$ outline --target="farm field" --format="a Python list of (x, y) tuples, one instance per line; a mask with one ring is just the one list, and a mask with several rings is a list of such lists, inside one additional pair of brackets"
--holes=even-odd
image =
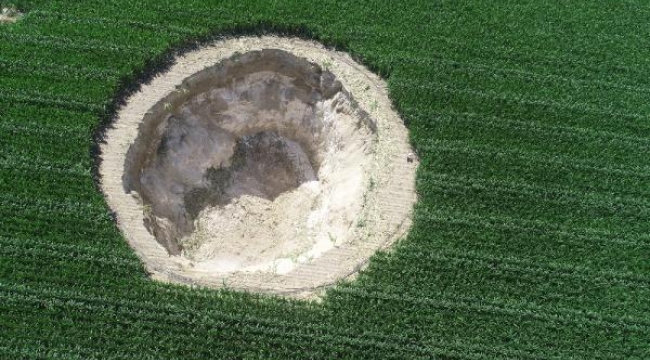
[[(0, 359), (283, 359), (650, 359), (650, 25), (650, 4), (642, 1), (403, 1), (398, 5), (383, 1), (210, 1), (205, 0), (11, 1), (26, 14), (16, 23), (0, 23)], [(411, 141), (421, 161), (417, 178), (418, 199), (412, 231), (389, 252), (379, 252), (355, 281), (343, 282), (328, 291), (321, 302), (309, 302), (223, 290), (195, 289), (150, 281), (143, 266), (119, 232), (97, 184), (96, 131), (108, 124), (124, 97), (142, 81), (167, 67), (175, 51), (189, 50), (218, 37), (275, 33), (312, 39), (347, 52), (387, 80), (391, 98), (411, 132)]]

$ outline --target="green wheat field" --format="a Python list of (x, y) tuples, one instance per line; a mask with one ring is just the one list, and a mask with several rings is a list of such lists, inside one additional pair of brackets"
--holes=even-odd
[[(638, 0), (563, 1), (555, 0), (488, 1), (482, 0), (344, 1), (55, 0), (10, 2), (26, 14), (17, 23), (0, 25), (0, 359), (650, 359), (650, 2)], [(149, 281), (143, 266), (121, 235), (97, 185), (97, 143), (125, 97), (152, 76), (167, 68), (174, 56), (225, 36), (273, 34), (313, 39), (349, 54), (387, 80), (391, 99), (410, 130), (412, 144), (422, 161), (417, 178), (418, 201), (412, 231), (390, 252), (378, 252), (358, 279), (341, 283), (326, 292), (323, 302), (309, 302), (223, 290), (197, 289)]]

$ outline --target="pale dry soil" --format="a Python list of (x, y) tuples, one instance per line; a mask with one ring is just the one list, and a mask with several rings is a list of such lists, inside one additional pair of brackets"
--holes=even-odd
[(20, 19), (23, 15), (21, 12), (16, 9), (12, 7), (5, 7), (0, 10), (0, 24), (5, 23), (14, 23)]
[(327, 286), (357, 273), (376, 250), (385, 249), (407, 233), (411, 220), (417, 162), (408, 143), (408, 132), (391, 106), (383, 81), (342, 53), (331, 51), (313, 42), (272, 37), (230, 39), (179, 57), (175, 65), (132, 96), (119, 112), (114, 127), (108, 130), (102, 149), (102, 188), (111, 207), (116, 213), (120, 229), (155, 279), (190, 284), (311, 297)]

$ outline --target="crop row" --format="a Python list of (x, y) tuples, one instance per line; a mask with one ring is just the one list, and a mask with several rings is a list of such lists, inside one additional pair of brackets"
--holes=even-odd
[[(205, 343), (217, 340), (223, 346), (224, 336), (235, 342), (229, 345), (239, 347), (258, 346), (270, 342), (274, 342), (293, 351), (316, 350), (325, 353), (336, 354), (342, 351), (361, 351), (368, 353), (390, 352), (397, 354), (419, 353), (425, 355), (442, 351), (414, 346), (399, 340), (399, 336), (386, 336), (367, 333), (360, 337), (356, 337), (342, 329), (298, 323), (292, 323), (246, 316), (229, 315), (227, 311), (211, 311), (207, 314), (200, 315), (193, 312), (185, 312), (168, 305), (158, 309), (150, 305), (143, 307), (137, 303), (121, 301), (114, 302), (84, 298), (77, 300), (14, 293), (0, 294), (6, 304), (17, 301), (39, 307), (41, 315), (36, 321), (63, 321), (75, 326), (75, 331), (89, 331), (83, 314), (93, 315), (93, 321), (100, 321), (111, 325), (102, 331), (132, 332), (137, 337), (156, 332), (159, 340), (167, 334), (175, 333), (176, 339), (185, 346), (195, 345), (196, 349), (212, 353), (219, 350), (221, 346), (206, 348)], [(127, 344), (110, 344), (105, 344), (110, 351), (112, 346), (120, 347)], [(88, 341), (92, 341), (94, 331), (90, 331)], [(179, 327), (187, 330), (179, 333)], [(188, 329), (187, 324), (194, 325)]]
[[(363, 289), (338, 289), (332, 292), (333, 301), (342, 304), (342, 309), (352, 306), (365, 308), (375, 314), (382, 314), (381, 318), (365, 318), (354, 325), (361, 328), (381, 327), (384, 322), (393, 324), (396, 328), (416, 329), (422, 334), (439, 334), (437, 340), (451, 342), (458, 338), (471, 338), (475, 344), (507, 344), (508, 349), (531, 353), (542, 358), (547, 356), (561, 358), (573, 356), (593, 357), (592, 349), (601, 345), (602, 350), (598, 355), (606, 358), (631, 351), (643, 351), (644, 337), (647, 332), (647, 325), (635, 323), (634, 319), (626, 321), (604, 318), (597, 314), (581, 313), (572, 309), (553, 306), (536, 307), (522, 304), (509, 300), (497, 300), (452, 293), (431, 291), (424, 287), (411, 284), (410, 291), (405, 291), (404, 287), (391, 288), (385, 284), (365, 285)], [(551, 348), (538, 346), (537, 336), (543, 332), (547, 340), (555, 345)], [(626, 341), (621, 341), (614, 334), (624, 330), (628, 336)], [(611, 338), (606, 340), (600, 337), (604, 334), (610, 334)], [(454, 324), (447, 327), (441, 324)]]

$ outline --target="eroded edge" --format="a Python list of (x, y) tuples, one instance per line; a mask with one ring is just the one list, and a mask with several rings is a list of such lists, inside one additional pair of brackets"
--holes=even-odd
[[(119, 110), (113, 127), (107, 130), (105, 136), (106, 142), (101, 146), (102, 160), (100, 167), (101, 187), (109, 205), (117, 214), (117, 224), (130, 245), (144, 263), (152, 278), (161, 281), (213, 287), (226, 287), (230, 289), (287, 295), (300, 298), (309, 298), (317, 295), (320, 290), (342, 279), (353, 277), (366, 265), (369, 257), (380, 249), (387, 249), (410, 229), (413, 206), (416, 202), (415, 175), (418, 161), (407, 161), (412, 151), (408, 138), (408, 131), (391, 104), (384, 81), (344, 53), (328, 50), (318, 43), (298, 39), (267, 36), (263, 37), (246, 37), (220, 41), (180, 57), (168, 71), (159, 75), (129, 98), (126, 105)], [(193, 270), (189, 261), (181, 257), (168, 255), (166, 251), (145, 228), (142, 221), (142, 207), (137, 200), (123, 191), (122, 178), (126, 153), (138, 134), (138, 128), (147, 111), (160, 100), (174, 91), (182, 91), (180, 86), (185, 78), (235, 54), (270, 48), (280, 49), (314, 62), (331, 71), (352, 95), (362, 110), (368, 113), (377, 123), (377, 141), (374, 162), (376, 178), (372, 180), (373, 195), (366, 203), (363, 228), (360, 235), (352, 242), (333, 249), (311, 263), (302, 264), (286, 275), (263, 273), (237, 273), (218, 276)]]

